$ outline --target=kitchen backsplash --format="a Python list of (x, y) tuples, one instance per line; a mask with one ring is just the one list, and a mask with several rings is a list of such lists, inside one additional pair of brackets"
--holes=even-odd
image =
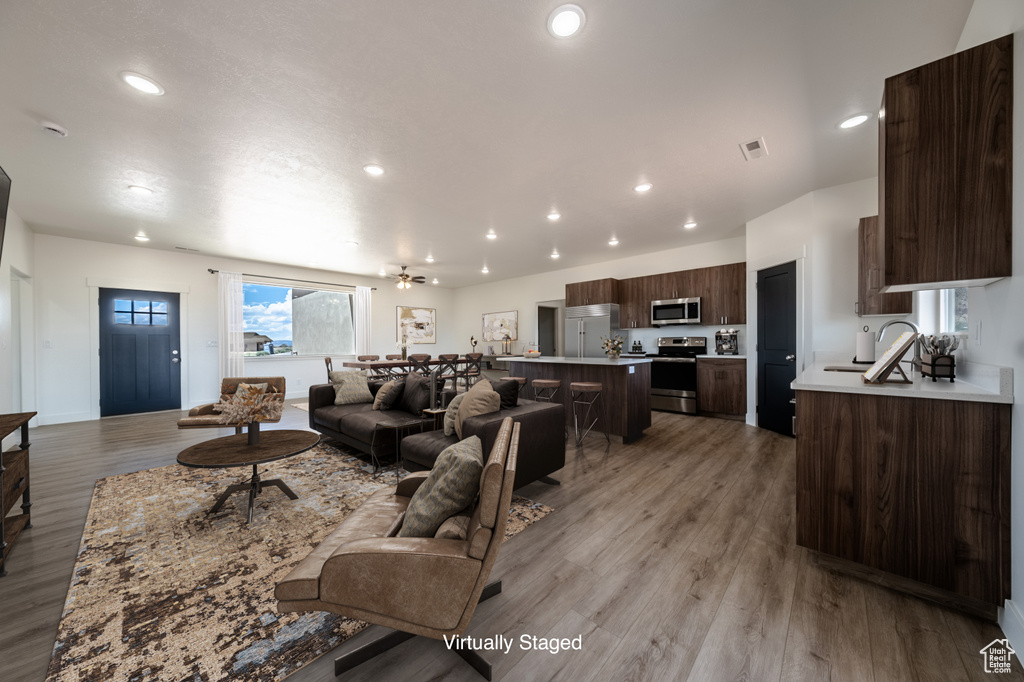
[[(653, 329), (637, 329), (623, 330), (628, 335), (624, 350), (627, 352), (631, 350), (634, 341), (639, 340), (643, 345), (644, 353), (657, 353), (657, 338), (662, 337), (707, 337), (708, 355), (715, 355), (715, 333), (723, 329), (721, 326), (713, 327), (698, 325), (674, 325)], [(724, 328), (738, 330), (738, 348), (740, 356), (748, 353), (748, 346), (751, 350), (754, 344), (748, 344), (745, 324), (730, 325)]]

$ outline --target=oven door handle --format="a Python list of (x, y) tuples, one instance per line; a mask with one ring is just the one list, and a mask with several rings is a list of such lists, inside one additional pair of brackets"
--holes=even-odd
[(682, 363), (695, 364), (697, 359), (693, 358), (662, 358), (653, 358), (651, 362), (669, 362)]

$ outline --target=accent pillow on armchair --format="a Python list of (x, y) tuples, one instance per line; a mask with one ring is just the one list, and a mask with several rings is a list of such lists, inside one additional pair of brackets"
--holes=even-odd
[(476, 435), (448, 447), (439, 456), (427, 478), (416, 491), (410, 501), (398, 537), (433, 537), (445, 520), (468, 507), (480, 491), (480, 479), (483, 468), (483, 454), (481, 440)]

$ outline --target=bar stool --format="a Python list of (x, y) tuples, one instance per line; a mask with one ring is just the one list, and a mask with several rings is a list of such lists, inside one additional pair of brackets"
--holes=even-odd
[(558, 391), (561, 385), (560, 380), (540, 379), (535, 379), (532, 383), (535, 401), (552, 402)]
[(504, 380), (516, 380), (519, 384), (519, 393), (521, 394), (528, 380), (524, 377), (515, 377), (509, 376)]
[[(580, 446), (582, 441), (599, 420), (603, 423), (606, 440), (610, 443), (607, 421), (603, 402), (599, 402), (603, 388), (602, 384), (598, 382), (571, 382), (570, 389), (573, 406), (573, 413), (576, 445)], [(591, 411), (595, 412), (593, 419), (589, 425), (585, 423), (590, 419)], [(580, 422), (586, 424), (581, 434)], [(587, 407), (581, 418), (582, 405)]]

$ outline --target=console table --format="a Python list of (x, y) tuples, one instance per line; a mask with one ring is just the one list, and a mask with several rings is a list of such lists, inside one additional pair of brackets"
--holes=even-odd
[[(0, 441), (21, 428), (21, 441), (18, 447), (7, 452), (0, 452), (0, 513), (0, 547), (3, 551), (0, 555), (0, 577), (7, 575), (6, 560), (14, 543), (24, 529), (31, 528), (30, 511), (31, 504), (29, 485), (29, 451), (28, 424), (37, 412), (20, 413), (0, 415)], [(22, 514), (10, 517), (7, 516), (20, 497)]]

